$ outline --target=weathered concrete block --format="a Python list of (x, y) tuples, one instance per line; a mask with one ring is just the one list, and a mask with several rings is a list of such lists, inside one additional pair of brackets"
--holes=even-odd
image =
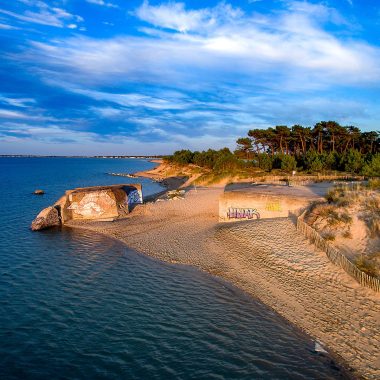
[(266, 185), (256, 185), (254, 186), (240, 188), (230, 191), (226, 191), (219, 197), (219, 220), (225, 222), (230, 222), (240, 220), (270, 218), (288, 217), (290, 213), (306, 207), (310, 204), (311, 201), (320, 199), (320, 196), (307, 194), (299, 189), (284, 186)]
[(54, 226), (58, 226), (62, 223), (61, 222), (58, 211), (55, 207), (47, 207), (40, 212), (34, 220), (31, 225), (31, 229), (35, 231), (44, 229), (49, 228)]
[(135, 204), (143, 202), (141, 184), (134, 184), (132, 185), (116, 185), (82, 188), (67, 191), (65, 197), (60, 199), (57, 203), (60, 209), (62, 220), (64, 222), (71, 220), (110, 220), (125, 216)]
[(69, 190), (55, 203), (54, 207), (50, 207), (43, 210), (32, 223), (32, 230), (38, 230), (56, 225), (64, 224), (71, 220), (96, 220), (111, 221), (118, 218), (126, 216), (136, 204), (143, 203), (142, 184), (122, 184), (120, 185), (101, 186), (82, 188), (78, 188), (73, 190)]

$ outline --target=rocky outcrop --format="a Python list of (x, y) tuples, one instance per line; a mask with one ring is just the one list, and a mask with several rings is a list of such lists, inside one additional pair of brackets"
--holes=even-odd
[(44, 195), (45, 194), (44, 190), (40, 189), (36, 189), (38, 190), (35, 190), (33, 194), (38, 195)]
[(31, 229), (34, 231), (40, 230), (48, 228), (55, 226), (60, 226), (61, 222), (58, 211), (56, 208), (51, 206), (44, 209), (40, 212), (34, 220), (31, 225)]

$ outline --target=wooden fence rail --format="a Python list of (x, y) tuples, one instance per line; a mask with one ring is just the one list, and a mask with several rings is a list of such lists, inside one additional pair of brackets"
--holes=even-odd
[(314, 229), (304, 222), (304, 218), (305, 212), (297, 217), (297, 230), (303, 233), (305, 237), (306, 237), (319, 248), (324, 251), (331, 262), (345, 270), (345, 272), (355, 279), (359, 283), (363, 286), (367, 287), (377, 292), (380, 292), (380, 280), (365, 273), (358, 269), (356, 265), (349, 261), (345, 255), (340, 252), (329, 243)]
[(270, 182), (274, 181), (283, 182), (289, 179), (290, 180), (295, 182), (300, 181), (312, 182), (319, 181), (358, 181), (362, 181), (366, 179), (366, 176), (350, 175), (338, 175), (340, 174), (334, 175), (298, 175), (298, 174), (294, 176), (290, 175), (270, 175), (253, 177), (254, 180), (259, 181)]
[(353, 176), (341, 175), (295, 175), (297, 176), (285, 175), (280, 176), (278, 175), (272, 176), (268, 176), (264, 176), (252, 177), (251, 179), (253, 182), (260, 183), (262, 182), (271, 184), (289, 186), (287, 185), (296, 186), (303, 186), (311, 184), (316, 182), (327, 181), (331, 181), (341, 185), (344, 184), (347, 186), (349, 185), (353, 187), (355, 183), (363, 181), (367, 178), (363, 176), (351, 175)]

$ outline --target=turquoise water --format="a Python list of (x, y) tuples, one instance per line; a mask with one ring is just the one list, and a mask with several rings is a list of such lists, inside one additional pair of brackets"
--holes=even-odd
[[(329, 357), (315, 353), (313, 341), (262, 304), (222, 281), (188, 267), (167, 265), (131, 251), (116, 241), (84, 231), (76, 231), (66, 228), (33, 233), (29, 229), (29, 224), (39, 210), (54, 202), (67, 189), (74, 187), (136, 181), (132, 179), (108, 176), (106, 172), (131, 172), (150, 168), (154, 165), (144, 160), (42, 158), (0, 158), (1, 207), (0, 252), (0, 379), (338, 379), (346, 377)], [(145, 194), (159, 191), (161, 187), (145, 178), (143, 184)], [(47, 193), (41, 197), (30, 194), (37, 188), (43, 188)]]

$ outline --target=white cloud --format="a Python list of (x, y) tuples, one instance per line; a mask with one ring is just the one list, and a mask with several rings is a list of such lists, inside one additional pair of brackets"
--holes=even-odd
[(0, 9), (0, 13), (4, 15), (9, 16), (16, 19), (20, 21), (39, 24), (43, 25), (59, 27), (61, 28), (70, 25), (74, 25), (72, 21), (78, 22), (82, 22), (83, 18), (80, 16), (72, 14), (61, 8), (49, 6), (47, 3), (40, 1), (33, 2), (28, 0), (24, 1), (21, 1), (28, 5), (34, 10), (27, 9), (21, 14), (9, 11), (4, 9)]
[(136, 14), (139, 18), (155, 26), (157, 26), (176, 30), (183, 32), (196, 29), (203, 23), (207, 22), (209, 18), (208, 10), (190, 11), (186, 11), (184, 3), (174, 3), (163, 4), (156, 6), (150, 6), (147, 0), (137, 9)]
[(176, 98), (171, 100), (137, 93), (111, 93), (72, 87), (64, 83), (59, 84), (66, 89), (79, 94), (84, 95), (96, 100), (111, 102), (126, 107), (142, 107), (150, 109), (160, 110), (171, 109), (171, 110), (182, 109), (186, 107), (185, 103)]
[(19, 28), (9, 25), (8, 24), (0, 23), (0, 29), (9, 30), (18, 30)]
[(28, 118), (28, 115), (24, 113), (17, 111), (10, 110), (6, 109), (0, 109), (0, 118), (11, 119), (24, 119)]
[[(0, 108), (0, 119), (6, 120), (13, 119), (27, 120), (34, 123), (35, 122), (72, 122), (71, 119), (60, 118), (56, 118), (52, 116), (48, 116), (44, 114), (43, 110), (39, 109), (35, 109), (22, 104), (22, 103), (17, 104), (17, 103), (8, 102), (8, 105), (16, 106), (17, 107), (22, 108), (22, 110), (17, 110), (5, 108)], [(5, 100), (0, 100), (3, 103), (7, 103)]]
[[(160, 82), (193, 87), (197, 85), (204, 86), (220, 79), (236, 81), (244, 77), (267, 86), (270, 81), (272, 86), (290, 85), (295, 89), (329, 86), (335, 84), (346, 85), (368, 84), (380, 81), (380, 49), (365, 42), (339, 38), (326, 31), (316, 21), (312, 11), (316, 6), (322, 18), (324, 12), (329, 13), (322, 5), (314, 6), (307, 3), (292, 2), (288, 11), (278, 14), (266, 16), (256, 16), (245, 15), (225, 3), (215, 8), (192, 11), (187, 11), (182, 3), (175, 3), (154, 7), (145, 2), (137, 12), (138, 16), (156, 25), (170, 27), (176, 30), (169, 33), (162, 31), (155, 35), (148, 35), (144, 37), (122, 36), (104, 40), (79, 37), (46, 43), (32, 43), (36, 51), (30, 51), (25, 59), (61, 68), (65, 66), (72, 69), (69, 75), (79, 79), (84, 74), (86, 82), (99, 83), (116, 80), (142, 82)], [(211, 17), (220, 6), (230, 10), (220, 18)], [(200, 78), (204, 78), (204, 83), (197, 82)]]
[(104, 1), (105, 0), (85, 0), (89, 3), (98, 5), (113, 8), (118, 8), (118, 6), (112, 3)]
[(29, 98), (13, 98), (5, 96), (0, 95), (0, 103), (3, 103), (12, 106), (16, 107), (20, 107), (25, 108), (30, 106), (34, 104), (35, 103), (35, 99)]
[(96, 113), (103, 117), (110, 119), (115, 118), (117, 118), (123, 115), (124, 115), (124, 111), (118, 108), (108, 107), (92, 107), (91, 110)]
[(227, 4), (221, 3), (217, 6), (213, 8), (206, 8), (195, 10), (186, 10), (184, 2), (171, 2), (162, 4), (155, 6), (151, 6), (147, 0), (144, 0), (143, 4), (135, 12), (136, 16), (145, 21), (155, 26), (175, 30), (181, 32), (195, 31), (200, 32), (201, 30), (216, 26), (217, 23), (230, 19), (234, 19), (242, 16), (242, 11)]

